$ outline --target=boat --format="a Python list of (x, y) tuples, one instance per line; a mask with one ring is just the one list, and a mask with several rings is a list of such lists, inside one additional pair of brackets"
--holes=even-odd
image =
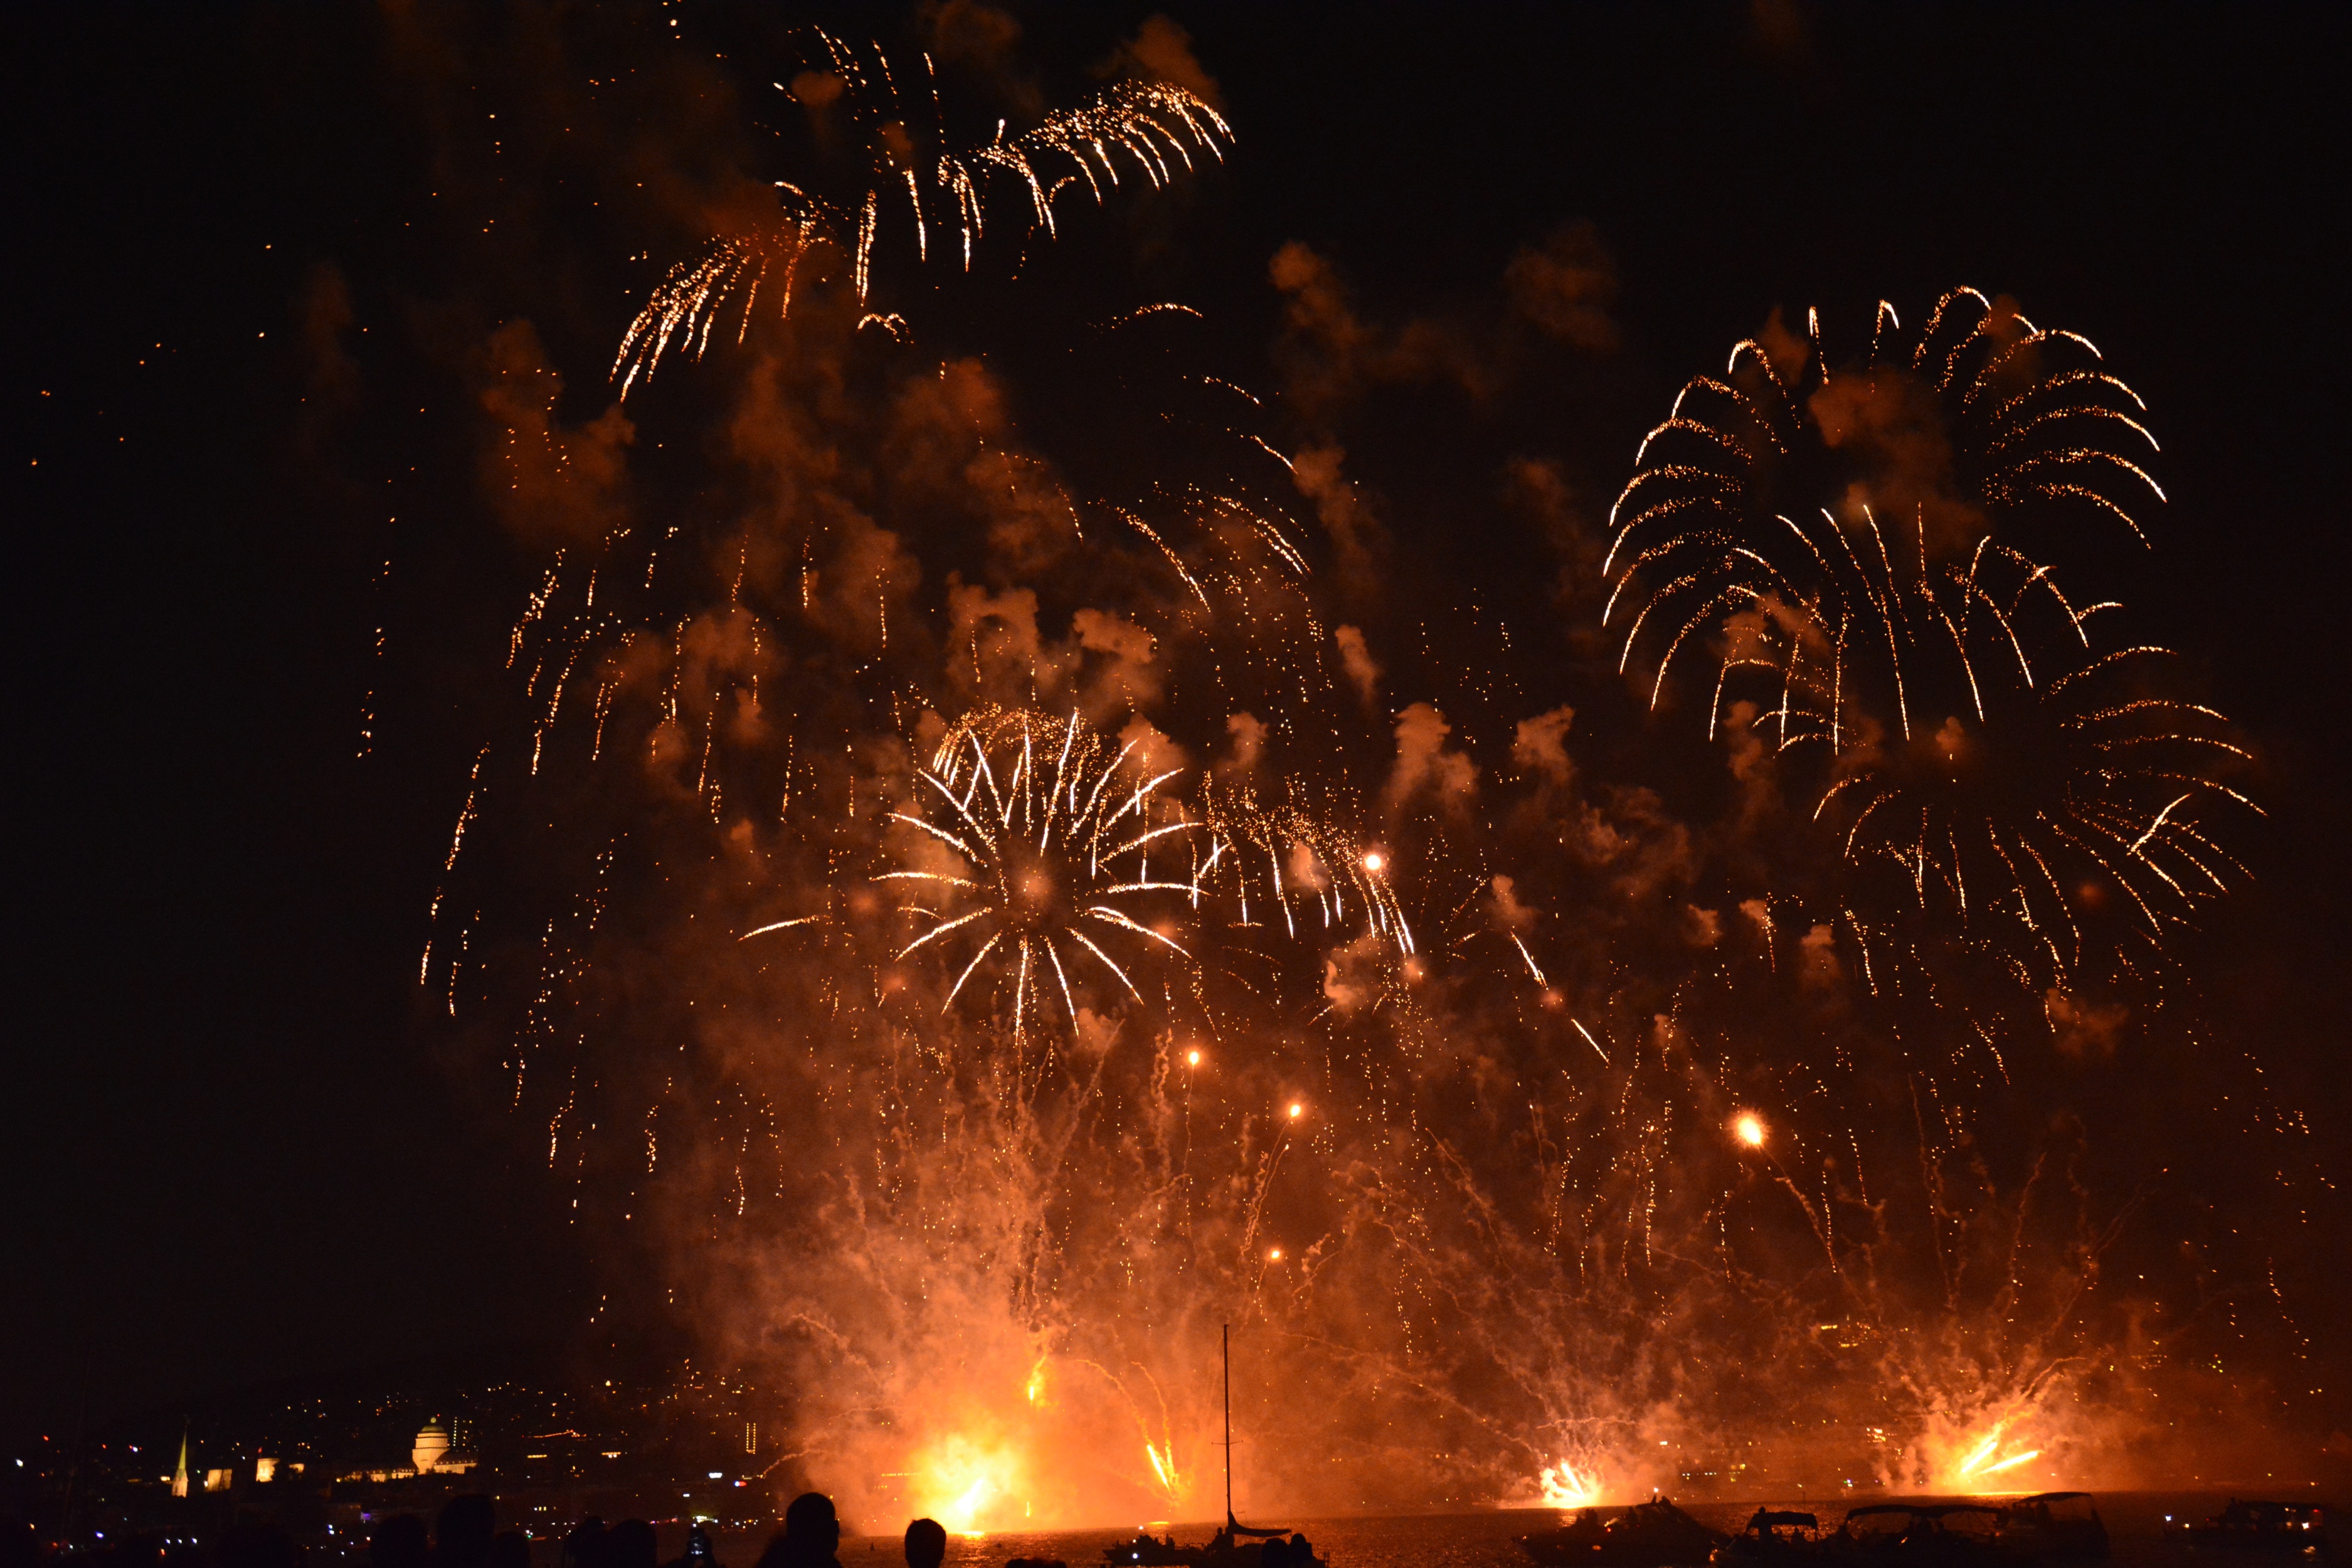
[(1520, 1537), (1521, 1548), (1544, 1568), (1566, 1568), (1571, 1564), (1588, 1564), (1594, 1568), (1690, 1568), (1708, 1563), (1728, 1539), (1692, 1518), (1662, 1496), (1606, 1517), (1598, 1509), (1587, 1509), (1561, 1529)]
[(1823, 1555), (1848, 1563), (1883, 1564), (1889, 1568), (1989, 1568), (2004, 1558), (1997, 1538), (2004, 1510), (1982, 1504), (1877, 1504), (1849, 1510), (1839, 1529), (1823, 1542)]
[(2048, 1563), (2103, 1561), (2110, 1556), (2110, 1540), (2090, 1495), (2078, 1490), (2037, 1494), (2016, 1500), (2004, 1507), (1994, 1538), (2005, 1555)]
[(1209, 1542), (1198, 1546), (1179, 1545), (1171, 1535), (1161, 1540), (1141, 1531), (1131, 1541), (1105, 1548), (1106, 1568), (1328, 1568), (1304, 1535), (1285, 1530), (1246, 1526), (1238, 1522), (1233, 1508), (1230, 1387), (1230, 1325), (1224, 1325), (1222, 1331), (1225, 1506), (1225, 1524)]
[(2168, 1531), (2193, 1552), (2207, 1554), (2315, 1558), (2329, 1555), (2327, 1524), (2332, 1510), (2315, 1503), (2246, 1500), (2232, 1498), (2221, 1514), (2198, 1523), (2166, 1521)]
[(1711, 1561), (1720, 1568), (1771, 1568), (1811, 1563), (1823, 1555), (1818, 1518), (1812, 1513), (1759, 1508), (1748, 1521), (1741, 1532), (1717, 1548)]

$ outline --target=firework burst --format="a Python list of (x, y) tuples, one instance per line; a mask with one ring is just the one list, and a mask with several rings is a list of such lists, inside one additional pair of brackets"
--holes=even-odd
[[(726, 1239), (676, 1258), (716, 1333), (779, 1347), (822, 1484), (879, 1489), (855, 1510), (919, 1510), (973, 1529), (1174, 1511), (1191, 1498), (1209, 1426), (1202, 1358), (1220, 1321), (1280, 1335), (1286, 1369), (1258, 1450), (1294, 1498), (1541, 1493), (1562, 1508), (1648, 1489), (1680, 1454), (1771, 1426), (1790, 1394), (1864, 1431), (1919, 1435), (1910, 1468), (1968, 1485), (2020, 1475), (2051, 1442), (2057, 1373), (2111, 1332), (2084, 1307), (2105, 1240), (2042, 1200), (2006, 1205), (1995, 1086), (1934, 1064), (1909, 1026), (1824, 980), (1853, 949), (1808, 910), (1819, 869), (1715, 900), (1716, 854), (1741, 879), (1779, 850), (1754, 816), (1720, 834), (1569, 757), (1567, 705), (1518, 724), (1511, 774), (1487, 747), (1518, 715), (1515, 680), (1432, 636), (1381, 690), (1362, 626), (1328, 627), (1318, 540), (1286, 510), (1332, 475), (1277, 449), (1259, 399), (1189, 353), (1196, 310), (1161, 301), (1096, 323), (1074, 350), (1017, 313), (991, 312), (988, 355), (939, 362), (909, 348), (893, 268), (971, 267), (990, 225), (1040, 239), (1123, 181), (1160, 186), (1224, 150), (1226, 123), (1181, 89), (1129, 83), (1014, 134), (951, 142), (930, 75), (819, 34), (822, 54), (789, 84), (822, 153), (659, 287), (617, 352), (620, 389), (766, 310), (793, 325), (730, 363), (732, 460), (679, 501), (625, 468), (620, 411), (567, 433), (547, 374), (505, 395), (504, 492), (558, 513), (532, 533), (557, 547), (508, 643), (527, 735), (476, 764), (444, 868), (449, 931), (423, 968), (436, 1000), (500, 1007), (518, 1105), (545, 1106), (549, 1163), (575, 1173), (583, 1225)], [(2073, 591), (2105, 544), (2137, 548), (2158, 491), (2142, 405), (2086, 342), (1961, 292), (1911, 342), (1885, 311), (1863, 363), (1833, 370), (1816, 336), (1744, 344), (1648, 437), (1619, 508), (1610, 617), (1652, 703), (1711, 687), (1707, 718), (1819, 826), (1866, 974), (1882, 934), (1990, 956), (2053, 991), (2114, 948), (2100, 906), (2157, 942), (2238, 871), (2220, 847), (2227, 729), (2170, 688), (2163, 652), (2105, 636), (2120, 614)], [(1399, 584), (1397, 610), (1429, 611), (1433, 579)]]
[(1147, 768), (1138, 742), (1115, 747), (1075, 712), (1063, 720), (1016, 710), (975, 715), (956, 725), (917, 776), (918, 800), (891, 818), (909, 831), (906, 864), (879, 876), (908, 895), (902, 912), (919, 928), (895, 956), (901, 961), (929, 948), (956, 953), (956, 975), (944, 1004), (951, 1007), (983, 969), (992, 970), (1000, 992), (1009, 984), (1015, 1028), (1046, 1016), (1057, 997), (1064, 1021), (1076, 1027), (1083, 994), (1108, 982), (1139, 1003), (1145, 999), (1137, 980), (1139, 960), (1161, 955), (1189, 965), (1193, 955), (1177, 935), (1177, 914), (1195, 910), (1222, 855), (1165, 788), (1182, 770)]
[[(765, 288), (781, 317), (789, 314), (801, 284), (836, 276), (845, 264), (859, 309), (868, 306), (883, 214), (904, 205), (919, 263), (929, 261), (934, 230), (957, 241), (966, 271), (988, 224), (990, 184), (1010, 181), (1031, 232), (1056, 233), (1055, 201), (1074, 188), (1099, 205), (1129, 176), (1159, 188), (1195, 167), (1194, 155), (1221, 161), (1232, 130), (1213, 107), (1185, 89), (1156, 80), (1122, 82), (1080, 106), (1053, 110), (1026, 132), (1007, 136), (1003, 121), (988, 142), (960, 150), (950, 148), (930, 58), (923, 55), (919, 88), (910, 92), (879, 46), (858, 47), (818, 30), (824, 66), (776, 89), (822, 112), (838, 101), (864, 151), (863, 190), (845, 201), (827, 198), (787, 179), (773, 182), (779, 211), (771, 222), (714, 237), (702, 258), (674, 267), (625, 332), (613, 368), (625, 395), (641, 375), (649, 376), (673, 343), (698, 358), (706, 349), (726, 305), (740, 299), (739, 342)], [(904, 326), (896, 315), (868, 315), (866, 320), (897, 331)]]
[[(1835, 837), (1856, 935), (1901, 911), (1949, 917), (1970, 942), (2000, 952), (2039, 984), (2062, 984), (2128, 930), (2145, 952), (2243, 872), (2218, 840), (2217, 812), (2252, 805), (2220, 773), (2246, 754), (2228, 739), (2222, 715), (2179, 696), (2168, 649), (2103, 636), (2121, 606), (2068, 595), (2050, 555), (2079, 552), (2087, 527), (2103, 521), (2144, 542), (2140, 513), (2163, 497), (2137, 458), (2154, 447), (2138, 400), (2079, 334), (2040, 329), (1966, 289), (1947, 297), (1907, 353), (1892, 308), (1882, 304), (1867, 357), (1856, 367), (1831, 369), (1818, 342), (1738, 344), (1723, 376), (1694, 379), (1647, 438), (1616, 510), (1608, 620), (1623, 628), (1620, 668), (1646, 657), (1645, 696), (1658, 706), (1676, 668), (1705, 670), (1709, 734), (1736, 724), (1807, 773), (1808, 816)], [(2084, 929), (2109, 906), (2128, 914), (2110, 941)]]

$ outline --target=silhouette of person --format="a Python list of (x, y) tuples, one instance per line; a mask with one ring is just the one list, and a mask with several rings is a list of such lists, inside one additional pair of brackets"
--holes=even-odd
[(299, 1568), (300, 1550), (289, 1536), (273, 1524), (266, 1523), (256, 1511), (240, 1510), (215, 1547), (215, 1559), (217, 1568)]
[(947, 1535), (942, 1525), (927, 1517), (915, 1520), (907, 1528), (904, 1540), (904, 1556), (908, 1568), (940, 1568), (946, 1552)]
[(687, 1543), (681, 1555), (667, 1564), (667, 1568), (719, 1568), (713, 1545), (702, 1524), (698, 1521), (691, 1524)]
[(604, 1539), (604, 1568), (657, 1568), (657, 1543), (654, 1527), (643, 1519), (624, 1520), (611, 1528)]
[(1283, 1537), (1276, 1535), (1265, 1540), (1262, 1544), (1259, 1560), (1261, 1568), (1289, 1568), (1290, 1560), (1288, 1544)]
[(760, 1560), (759, 1568), (839, 1568), (836, 1553), (842, 1531), (832, 1500), (823, 1494), (809, 1492), (795, 1498), (786, 1510), (784, 1530), (772, 1540)]
[(496, 1531), (493, 1499), (485, 1494), (465, 1494), (450, 1499), (441, 1509), (435, 1522), (432, 1568), (488, 1568), (492, 1543)]
[(1316, 1562), (1311, 1543), (1302, 1532), (1294, 1532), (1289, 1541), (1289, 1560), (1293, 1568), (1307, 1568)]
[(404, 1512), (376, 1521), (369, 1540), (368, 1553), (370, 1568), (425, 1568), (430, 1556), (426, 1526), (417, 1514)]
[(563, 1568), (603, 1568), (607, 1545), (605, 1526), (600, 1516), (588, 1515), (565, 1537), (562, 1545)]

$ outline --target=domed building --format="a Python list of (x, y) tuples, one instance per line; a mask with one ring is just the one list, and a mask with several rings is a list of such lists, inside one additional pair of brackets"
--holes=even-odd
[(452, 1446), (449, 1434), (437, 1416), (427, 1422), (415, 1436), (413, 1448), (414, 1468), (419, 1475), (432, 1473)]
[(453, 1447), (450, 1430), (436, 1415), (416, 1434), (412, 1453), (415, 1472), (419, 1475), (464, 1473), (475, 1468), (474, 1456)]

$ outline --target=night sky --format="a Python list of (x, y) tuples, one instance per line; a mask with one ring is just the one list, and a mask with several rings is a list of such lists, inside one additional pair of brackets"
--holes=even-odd
[[(0, 1108), (9, 1201), (0, 1228), (0, 1434), (162, 1405), (205, 1391), (403, 1358), (570, 1342), (603, 1287), (533, 1140), (455, 1059), (414, 984), (426, 908), (486, 717), (474, 681), (495, 664), (527, 568), (480, 499), (465, 355), (501, 321), (530, 314), (566, 374), (569, 417), (602, 407), (610, 349), (656, 272), (620, 262), (673, 238), (584, 203), (634, 144), (532, 158), (550, 82), (607, 73), (672, 49), (667, 18), (749, 49), (775, 16), (708, 8), (311, 6), (50, 6), (14, 28), (5, 450), (12, 765), (8, 1024)], [(1446, 497), (1484, 495), (1507, 451), (1544, 444), (1622, 465), (1683, 381), (1780, 308), (1861, 320), (1882, 295), (1913, 310), (1970, 281), (2088, 333), (2147, 399), (2164, 443), (2160, 555), (2130, 596), (2256, 743), (2267, 820), (2243, 841), (2256, 886), (2216, 913), (2190, 957), (2212, 1014), (2307, 1114), (2331, 1173), (2352, 1138), (2338, 1064), (2347, 993), (2339, 923), (2352, 857), (2343, 655), (2345, 376), (2343, 13), (2328, 6), (1869, 7), (1783, 2), (1755, 6), (1168, 6), (1221, 91), (1240, 146), (1123, 279), (1202, 307), (1243, 381), (1268, 382), (1278, 314), (1268, 258), (1300, 239), (1339, 268), (1368, 318), (1477, 310), (1517, 249), (1585, 221), (1613, 259), (1622, 342), (1606, 370), (1475, 420), (1441, 398), (1391, 431), (1383, 479), (1403, 533), (1496, 551)], [(1028, 68), (1066, 93), (1157, 7), (1016, 5)], [(305, 345), (329, 267), (349, 293), (354, 384), (334, 384)], [(2302, 1272), (2301, 1320), (2340, 1359), (2323, 1325), (2352, 1306), (2325, 1266)], [(845, 33), (908, 37), (908, 10), (808, 13)]]

